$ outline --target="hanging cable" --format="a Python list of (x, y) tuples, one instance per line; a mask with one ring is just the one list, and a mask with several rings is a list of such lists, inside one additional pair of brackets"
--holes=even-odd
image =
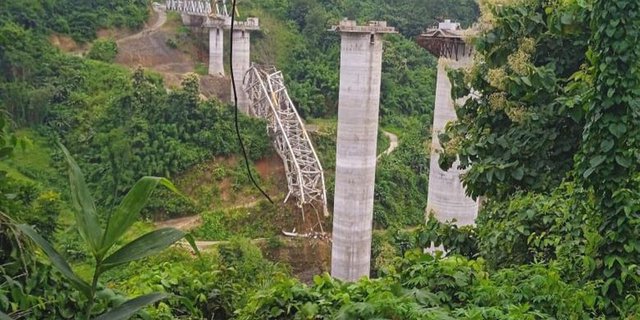
[(239, 112), (237, 90), (235, 82), (235, 79), (233, 63), (233, 34), (235, 26), (236, 0), (233, 0), (232, 3), (231, 17), (230, 38), (230, 43), (229, 58), (230, 64), (231, 82), (233, 90), (235, 112), (234, 116), (235, 128), (237, 137), (244, 159), (247, 172), (250, 179), (254, 185), (271, 204), (275, 204), (269, 196), (258, 184), (254, 178), (250, 169), (249, 161), (243, 141), (240, 132), (238, 116)]

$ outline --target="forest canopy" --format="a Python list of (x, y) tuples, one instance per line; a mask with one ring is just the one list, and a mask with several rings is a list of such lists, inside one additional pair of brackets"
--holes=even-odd
[[(632, 319), (640, 316), (640, 174), (640, 52), (640, 5), (637, 1), (581, 0), (453, 1), (257, 0), (239, 2), (239, 16), (259, 16), (263, 30), (253, 36), (253, 60), (275, 65), (284, 72), (290, 94), (305, 119), (321, 128), (312, 135), (332, 186), (339, 74), (339, 37), (326, 29), (345, 17), (363, 21), (385, 20), (401, 32), (385, 38), (380, 109), (380, 128), (397, 135), (401, 144), (391, 154), (380, 156), (376, 176), (371, 277), (349, 284), (325, 274), (296, 279), (285, 263), (272, 261), (294, 242), (295, 255), (316, 255), (321, 240), (304, 244), (280, 237), (280, 220), (291, 219), (290, 211), (247, 197), (250, 182), (238, 161), (241, 153), (235, 137), (233, 108), (217, 99), (202, 99), (198, 75), (183, 75), (181, 85), (170, 89), (157, 72), (113, 64), (120, 50), (114, 39), (97, 39), (100, 29), (140, 30), (152, 15), (149, 1), (26, 0), (0, 2), (0, 275), (0, 319), (59, 319), (92, 318), (125, 309), (130, 314), (148, 304), (135, 317), (151, 319)], [(429, 157), (437, 59), (415, 45), (414, 36), (446, 17), (468, 26), (477, 22), (478, 33), (470, 40), (475, 52), (473, 67), (449, 71), (454, 98), (472, 97), (456, 107), (457, 118), (439, 138), (444, 145), (441, 167), (448, 168), (459, 159), (468, 195), (485, 200), (474, 227), (424, 217), (427, 196)], [(185, 234), (156, 228), (151, 219), (199, 214), (202, 224), (192, 233), (217, 242), (199, 255), (178, 246), (159, 252)], [(260, 178), (257, 162), (274, 157), (264, 120), (239, 115), (239, 125), (249, 154), (250, 168)], [(92, 45), (86, 55), (66, 53), (50, 44), (52, 34)], [(197, 32), (175, 25), (184, 41), (203, 41)], [(253, 203), (223, 203), (224, 192)], [(167, 180), (147, 176), (162, 176), (179, 182), (186, 188), (177, 191)], [(151, 193), (152, 181), (170, 189)], [(271, 176), (258, 182), (278, 188)], [(128, 201), (139, 191), (147, 201)], [(432, 255), (424, 251), (435, 246), (445, 249)], [(116, 230), (103, 240), (95, 234)], [(170, 22), (179, 23), (179, 15), (169, 16)], [(131, 217), (121, 207), (133, 208)], [(167, 232), (170, 242), (157, 234)]]

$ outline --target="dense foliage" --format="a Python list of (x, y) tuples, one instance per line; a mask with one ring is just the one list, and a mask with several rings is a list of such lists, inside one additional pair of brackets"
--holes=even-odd
[(602, 238), (598, 246), (598, 252), (590, 267), (594, 277), (604, 277), (602, 292), (608, 312), (615, 314), (619, 312), (618, 301), (630, 295), (640, 295), (640, 278), (638, 271), (640, 244), (638, 237), (640, 233), (640, 174), (640, 113), (640, 51), (631, 48), (640, 44), (640, 3), (633, 1), (621, 1), (615, 2), (595, 0), (591, 20), (592, 31), (588, 53), (590, 68), (586, 73), (594, 90), (588, 93), (584, 106), (586, 122), (580, 152), (576, 157), (578, 179), (594, 189), (602, 220), (597, 229)]
[[(165, 228), (152, 231), (113, 250), (136, 220), (149, 197), (157, 185), (163, 185), (176, 192), (175, 187), (166, 179), (154, 177), (143, 177), (135, 184), (112, 213), (108, 214), (108, 219), (104, 229), (99, 222), (95, 204), (80, 169), (65, 147), (61, 145), (69, 170), (69, 182), (77, 229), (95, 261), (95, 265), (91, 283), (87, 282), (78, 276), (71, 268), (69, 264), (42, 235), (29, 225), (23, 224), (16, 225), (17, 229), (36, 243), (48, 257), (52, 264), (65, 278), (71, 285), (87, 299), (86, 306), (80, 316), (84, 319), (90, 319), (94, 313), (94, 305), (96, 298), (100, 276), (105, 272), (109, 270), (160, 252), (185, 236), (185, 232), (172, 228)], [(100, 319), (129, 318), (142, 308), (166, 297), (163, 293), (150, 293), (126, 301), (96, 318)]]
[(487, 24), (475, 43), (479, 53), (472, 70), (454, 73), (456, 98), (474, 92), (473, 97), (457, 110), (459, 118), (443, 136), (447, 156), (442, 164), (448, 167), (458, 155), (465, 167), (471, 166), (464, 179), (468, 192), (474, 196), (488, 195), (491, 200), (478, 219), (479, 252), (497, 267), (539, 262), (559, 263), (564, 279), (581, 283), (591, 281), (598, 286), (597, 308), (602, 314), (617, 317), (635, 313), (639, 293), (637, 272), (638, 254), (638, 163), (638, 96), (640, 64), (637, 51), (629, 49), (639, 42), (640, 24), (638, 3), (630, 1), (524, 1), (507, 5), (487, 5), (484, 20)]
[(52, 32), (70, 35), (74, 40), (82, 42), (93, 40), (98, 29), (115, 27), (135, 29), (140, 27), (148, 19), (147, 0), (117, 0), (106, 2), (90, 2), (78, 0), (25, 0), (23, 1), (1, 1), (0, 6), (0, 25), (7, 22), (12, 22), (25, 29), (37, 31), (39, 33), (48, 33)]
[(544, 190), (559, 183), (573, 167), (573, 156), (578, 148), (584, 121), (583, 111), (579, 101), (567, 97), (566, 91), (572, 91), (572, 86), (564, 86), (584, 63), (589, 32), (585, 23), (589, 13), (576, 1), (523, 1), (517, 5), (488, 7), (484, 17), (492, 26), (476, 37), (477, 58), (469, 72), (459, 71), (452, 75), (455, 83), (454, 98), (461, 98), (473, 91), (473, 97), (457, 109), (458, 121), (451, 125), (441, 140), (446, 151), (440, 159), (442, 165), (449, 168), (458, 157), (462, 166), (469, 169), (463, 180), (470, 195), (504, 199), (518, 190)]
[[(380, 157), (376, 181), (373, 279), (346, 284), (323, 275), (307, 286), (293, 279), (283, 267), (264, 260), (258, 248), (233, 236), (268, 236), (275, 246), (281, 225), (267, 220), (286, 219), (289, 213), (264, 204), (248, 208), (217, 208), (223, 183), (240, 198), (247, 178), (235, 167), (203, 165), (217, 156), (237, 153), (230, 109), (216, 101), (201, 101), (196, 75), (185, 76), (181, 88), (167, 91), (159, 76), (139, 69), (133, 72), (110, 64), (119, 49), (112, 40), (95, 41), (86, 59), (63, 54), (49, 44), (47, 37), (56, 32), (82, 42), (94, 39), (100, 27), (139, 27), (147, 17), (147, 1), (112, 1), (103, 5), (71, 0), (0, 2), (0, 104), (22, 129), (16, 136), (12, 122), (0, 116), (0, 316), (72, 319), (81, 309), (92, 315), (127, 307), (125, 296), (169, 297), (139, 314), (142, 318), (243, 319), (586, 319), (609, 317), (633, 318), (640, 314), (637, 270), (639, 193), (638, 108), (640, 23), (638, 4), (633, 1), (577, 0), (482, 1), (481, 29), (475, 40), (476, 60), (471, 69), (451, 72), (456, 99), (474, 93), (457, 111), (459, 118), (440, 139), (446, 144), (442, 165), (450, 166), (457, 157), (468, 170), (464, 181), (471, 196), (488, 196), (475, 227), (460, 227), (431, 218), (422, 226), (426, 197), (435, 60), (408, 39), (441, 18), (454, 18), (468, 25), (477, 17), (478, 7), (469, 0), (385, 1), (266, 0), (242, 3), (241, 14), (260, 16), (264, 33), (255, 35), (254, 54), (259, 62), (276, 64), (285, 73), (292, 96), (306, 119), (336, 115), (338, 87), (339, 38), (325, 30), (343, 17), (387, 20), (402, 33), (385, 38), (381, 110), (381, 127), (399, 135), (400, 145), (393, 153)], [(128, 242), (127, 227), (157, 234), (149, 225), (132, 223), (145, 201), (129, 201), (128, 188), (143, 175), (180, 176), (187, 171), (215, 187), (200, 190), (199, 204), (167, 193), (156, 194), (149, 209), (174, 214), (205, 212), (196, 236), (227, 241), (198, 258), (182, 247), (125, 266), (122, 251), (141, 241)], [(96, 208), (76, 183), (64, 184), (57, 178), (61, 155), (49, 147), (55, 136), (70, 147), (95, 194)], [(262, 121), (240, 117), (244, 138), (253, 161), (271, 153)], [(334, 162), (336, 120), (312, 119), (327, 124), (313, 135), (324, 162)], [(40, 235), (56, 242), (44, 250), (54, 261), (46, 261), (25, 238), (26, 233), (42, 246)], [(13, 151), (21, 134), (35, 138), (35, 144), (22, 155)], [(79, 234), (69, 227), (73, 202), (90, 215), (75, 215)], [(150, 251), (136, 250), (138, 258), (156, 252), (170, 242), (158, 240)], [(117, 205), (123, 197), (136, 214), (126, 215)], [(441, 245), (448, 257), (423, 253)], [(123, 258), (111, 265), (113, 255)]]
[[(126, 186), (142, 175), (152, 175), (171, 176), (182, 171), (215, 155), (238, 153), (239, 148), (234, 135), (232, 110), (215, 101), (200, 101), (198, 82), (195, 74), (184, 79), (183, 89), (167, 93), (159, 79), (145, 74), (139, 69), (130, 78), (119, 83), (119, 93), (104, 106), (97, 106), (99, 113), (91, 117), (81, 114), (68, 118), (78, 106), (66, 103), (56, 110), (50, 121), (64, 124), (55, 131), (63, 132), (65, 141), (87, 141), (84, 145), (75, 147), (73, 151), (92, 156), (85, 161), (90, 181), (100, 181), (97, 177), (106, 176), (110, 177), (98, 185), (101, 195), (100, 200), (110, 203), (126, 191)], [(242, 117), (243, 138), (253, 160), (270, 153), (270, 144), (265, 134), (263, 121)]]
[(576, 288), (561, 281), (556, 269), (538, 265), (527, 266), (489, 274), (481, 260), (475, 261), (457, 257), (444, 259), (412, 251), (403, 259), (398, 259), (384, 277), (374, 280), (365, 279), (355, 283), (345, 283), (332, 279), (327, 275), (314, 277), (314, 284), (309, 287), (291, 279), (280, 280), (272, 286), (253, 295), (245, 307), (238, 312), (238, 319), (454, 319), (591, 319), (595, 300), (594, 287)]
[[(390, 226), (404, 227), (421, 224), (424, 220), (424, 209), (426, 205), (428, 182), (429, 156), (425, 141), (430, 135), (431, 113), (421, 117), (415, 117), (402, 120), (396, 119), (398, 128), (403, 128), (402, 133), (399, 137), (400, 142), (398, 148), (388, 155), (383, 156), (379, 159), (376, 174), (376, 184), (374, 198), (374, 223), (376, 227), (386, 228)], [(401, 131), (397, 128), (396, 133)]]

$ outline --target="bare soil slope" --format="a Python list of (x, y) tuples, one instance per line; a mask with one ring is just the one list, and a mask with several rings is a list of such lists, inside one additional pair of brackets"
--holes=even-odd
[[(168, 87), (179, 87), (184, 74), (195, 72), (196, 63), (193, 57), (198, 55), (191, 52), (198, 49), (186, 47), (171, 48), (168, 44), (168, 40), (175, 39), (180, 24), (174, 21), (168, 21), (166, 12), (160, 8), (154, 7), (152, 18), (145, 28), (140, 32), (117, 40), (118, 52), (115, 62), (133, 68), (140, 66), (155, 71), (162, 75)], [(216, 97), (222, 101), (229, 101), (230, 92), (229, 79), (225, 77), (219, 77), (207, 75), (200, 75), (200, 85), (202, 94), (206, 97)]]

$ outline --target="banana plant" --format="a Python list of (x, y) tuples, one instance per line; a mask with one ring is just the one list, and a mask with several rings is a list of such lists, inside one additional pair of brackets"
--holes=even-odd
[[(175, 228), (164, 228), (152, 231), (114, 250), (115, 246), (139, 217), (141, 211), (154, 189), (159, 185), (163, 186), (179, 195), (179, 193), (172, 183), (165, 178), (151, 177), (143, 177), (132, 187), (122, 201), (108, 217), (104, 230), (99, 221), (95, 204), (86, 184), (81, 170), (69, 152), (63, 145), (59, 144), (68, 165), (69, 173), (71, 197), (78, 231), (95, 261), (95, 267), (91, 284), (75, 274), (68, 262), (54, 249), (52, 245), (36, 232), (31, 226), (23, 224), (17, 225), (18, 229), (34, 241), (44, 252), (51, 262), (53, 266), (57, 268), (75, 289), (79, 290), (88, 300), (84, 314), (84, 319), (89, 319), (92, 315), (99, 279), (104, 272), (132, 261), (141, 259), (158, 253), (184, 237), (198, 254), (193, 237)], [(144, 307), (167, 297), (166, 293), (152, 293), (131, 299), (122, 304), (99, 316), (94, 320), (119, 319), (127, 319)]]

